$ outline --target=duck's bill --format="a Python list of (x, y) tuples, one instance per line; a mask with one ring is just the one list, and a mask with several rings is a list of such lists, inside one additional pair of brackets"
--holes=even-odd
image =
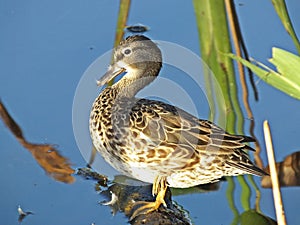
[(98, 80), (97, 79), (97, 84), (98, 86), (102, 86), (106, 84), (120, 74), (126, 71), (126, 69), (124, 68), (119, 67), (115, 65), (111, 66), (110, 67), (106, 73)]

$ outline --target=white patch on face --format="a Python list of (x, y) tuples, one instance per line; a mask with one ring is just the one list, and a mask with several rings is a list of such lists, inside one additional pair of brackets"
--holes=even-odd
[(131, 79), (133, 78), (133, 80), (136, 76), (137, 71), (138, 73), (138, 69), (127, 64), (123, 62), (118, 62), (117, 64), (118, 68), (120, 65), (120, 68), (125, 68), (126, 70), (126, 78)]
[(122, 61), (118, 61), (116, 65), (117, 65), (118, 68), (125, 68), (127, 70), (128, 65)]

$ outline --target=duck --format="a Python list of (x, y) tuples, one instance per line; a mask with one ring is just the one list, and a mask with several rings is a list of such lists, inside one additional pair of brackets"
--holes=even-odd
[(109, 67), (107, 71), (97, 82), (98, 86), (103, 86), (109, 83), (112, 79), (121, 76), (119, 80), (111, 86), (106, 86), (95, 100), (91, 110), (89, 124), (90, 133), (93, 144), (96, 149), (109, 164), (122, 174), (145, 182), (153, 184), (152, 193), (156, 197), (154, 202), (136, 202), (139, 207), (133, 214), (131, 218), (143, 213), (149, 213), (157, 209), (162, 205), (167, 207), (164, 199), (167, 187), (184, 188), (215, 182), (223, 177), (249, 174), (259, 176), (268, 175), (250, 160), (246, 150), (255, 150), (246, 143), (253, 142), (253, 138), (243, 135), (230, 134), (212, 122), (198, 118), (178, 107), (161, 101), (144, 98), (137, 98), (136, 94), (145, 87), (153, 82), (158, 76), (162, 67), (162, 54), (157, 44), (147, 37), (142, 35), (135, 35), (125, 38), (113, 51), (113, 62)]

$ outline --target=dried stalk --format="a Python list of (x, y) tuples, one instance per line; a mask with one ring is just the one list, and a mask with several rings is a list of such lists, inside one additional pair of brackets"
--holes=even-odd
[(265, 141), (267, 152), (268, 159), (269, 163), (270, 173), (271, 177), (273, 194), (274, 202), (278, 224), (279, 225), (286, 225), (286, 221), (285, 216), (280, 190), (276, 168), (274, 153), (272, 143), (272, 141), (270, 129), (267, 120), (265, 120), (263, 125)]

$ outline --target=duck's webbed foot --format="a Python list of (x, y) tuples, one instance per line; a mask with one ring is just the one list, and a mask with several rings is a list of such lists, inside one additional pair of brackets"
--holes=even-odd
[(167, 207), (166, 203), (164, 199), (167, 188), (167, 184), (166, 177), (162, 176), (157, 176), (153, 184), (152, 190), (152, 194), (157, 196), (155, 202), (139, 201), (138, 201), (134, 203), (134, 207), (137, 206), (139, 206), (133, 213), (131, 217), (130, 216), (130, 220), (132, 220), (136, 217), (141, 214), (147, 214), (158, 209), (162, 203), (165, 207)]

